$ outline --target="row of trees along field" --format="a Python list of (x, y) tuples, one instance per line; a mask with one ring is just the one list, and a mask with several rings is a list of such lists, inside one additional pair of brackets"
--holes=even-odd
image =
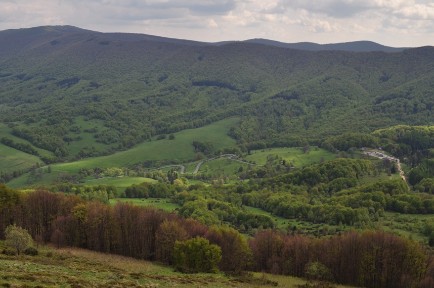
[(1, 185), (0, 190), (0, 238), (4, 239), (5, 228), (13, 224), (26, 228), (35, 240), (42, 243), (51, 243), (57, 246), (72, 246), (165, 263), (183, 272), (214, 272), (218, 270), (235, 273), (251, 270), (303, 277), (365, 287), (434, 287), (434, 259), (428, 250), (417, 242), (382, 232), (351, 232), (327, 238), (314, 238), (306, 236), (289, 235), (273, 230), (263, 230), (248, 239), (236, 230), (225, 226), (206, 226), (196, 221), (158, 210), (124, 204), (109, 206), (100, 202), (86, 201), (76, 196), (40, 191), (24, 194)]

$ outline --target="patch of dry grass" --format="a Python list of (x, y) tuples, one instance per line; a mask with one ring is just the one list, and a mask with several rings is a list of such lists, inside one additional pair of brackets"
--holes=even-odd
[(83, 249), (69, 248), (56, 249), (48, 247), (40, 247), (38, 256), (7, 256), (0, 253), (0, 287), (36, 287), (40, 288), (45, 287), (142, 287), (150, 288), (159, 287), (178, 287), (182, 288), (193, 287), (201, 288), (206, 287), (215, 288), (238, 287), (242, 288), (253, 287), (263, 288), (274, 287), (296, 287), (307, 282), (298, 278), (257, 273), (247, 274), (243, 277), (234, 278), (219, 274), (184, 274), (175, 272), (169, 267), (160, 265), (150, 262), (117, 255), (99, 253)]

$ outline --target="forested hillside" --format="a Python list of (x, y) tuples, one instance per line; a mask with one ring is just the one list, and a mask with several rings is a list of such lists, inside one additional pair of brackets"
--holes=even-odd
[[(11, 249), (9, 233), (15, 230), (41, 244), (76, 247), (158, 262), (184, 273), (223, 271), (246, 285), (270, 285), (275, 283), (253, 277), (252, 271), (303, 277), (313, 281), (297, 287), (332, 287), (326, 282), (367, 287), (433, 287), (434, 279), (434, 96), (434, 47), (408, 49), (385, 47), (369, 41), (326, 45), (308, 43), (288, 44), (259, 39), (240, 42), (206, 43), (136, 34), (102, 33), (69, 26), (48, 26), (25, 29), (0, 31), (0, 183), (0, 207), (0, 228), (1, 266), (16, 274), (5, 263), (25, 249)], [(134, 274), (113, 279), (145, 283), (144, 274)], [(15, 285), (12, 276), (1, 283)]]
[(211, 44), (135, 34), (100, 33), (67, 26), (0, 31), (0, 114), (2, 143), (39, 157), (46, 162), (95, 156), (129, 148), (154, 136), (202, 126), (233, 116), (240, 118), (230, 131), (230, 135), (236, 139), (240, 148), (247, 149), (265, 146), (299, 145), (308, 142), (315, 143), (328, 136), (348, 131), (361, 131), (366, 132), (396, 124), (428, 124), (434, 121), (432, 92), (434, 61), (434, 48), (426, 47), (395, 52), (305, 51), (247, 42), (234, 42)]

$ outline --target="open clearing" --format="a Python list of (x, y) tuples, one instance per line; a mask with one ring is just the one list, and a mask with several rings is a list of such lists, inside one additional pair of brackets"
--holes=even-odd
[(119, 152), (111, 155), (91, 158), (69, 163), (57, 164), (52, 167), (53, 171), (58, 170), (68, 172), (77, 172), (82, 168), (90, 168), (97, 167), (101, 168), (118, 167), (123, 167), (147, 161), (169, 160), (175, 162), (180, 162), (194, 159), (195, 155), (192, 144), (193, 140), (212, 143), (216, 149), (220, 149), (235, 146), (235, 141), (227, 135), (227, 131), (237, 120), (233, 118), (217, 122), (201, 128), (184, 130), (174, 134), (175, 139), (171, 140), (167, 139), (157, 140), (140, 144), (129, 150)]
[(0, 143), (0, 171), (6, 172), (10, 172), (28, 169), (38, 163), (42, 163), (39, 157), (29, 154), (25, 153)]
[(85, 181), (84, 185), (94, 186), (99, 185), (107, 185), (116, 187), (119, 191), (123, 191), (128, 187), (135, 184), (140, 184), (145, 182), (152, 183), (156, 183), (157, 181), (153, 179), (142, 177), (105, 177), (107, 178), (90, 179), (86, 181)]
[(335, 159), (336, 155), (321, 148), (315, 147), (310, 147), (306, 154), (301, 147), (293, 147), (291, 148), (271, 148), (251, 151), (251, 154), (246, 156), (245, 159), (259, 165), (264, 165), (267, 161), (267, 157), (270, 155), (274, 155), (280, 157), (288, 163), (292, 163), (296, 167), (300, 167), (319, 162), (324, 161)]
[(115, 204), (119, 202), (124, 203), (130, 203), (139, 206), (148, 206), (153, 207), (164, 210), (168, 212), (172, 212), (181, 207), (178, 204), (170, 202), (170, 199), (164, 198), (163, 199), (157, 198), (116, 198), (114, 199), (110, 199), (110, 204), (114, 205)]
[[(195, 158), (195, 152), (192, 145), (193, 141), (207, 142), (211, 143), (216, 150), (225, 148), (234, 147), (236, 144), (235, 140), (229, 137), (227, 133), (230, 127), (238, 121), (236, 118), (229, 118), (200, 128), (184, 130), (174, 134), (175, 139), (171, 140), (167, 139), (157, 140), (142, 143), (128, 150), (115, 153), (111, 155), (89, 158), (73, 162), (56, 164), (51, 165), (51, 174), (44, 173), (41, 178), (30, 184), (48, 184), (53, 182), (62, 174), (71, 174), (78, 173), (80, 169), (120, 167), (125, 167), (148, 161), (163, 161), (180, 163), (185, 162), (189, 162)], [(8, 183), (9, 187), (18, 188), (29, 185), (28, 174), (26, 174), (13, 180)]]

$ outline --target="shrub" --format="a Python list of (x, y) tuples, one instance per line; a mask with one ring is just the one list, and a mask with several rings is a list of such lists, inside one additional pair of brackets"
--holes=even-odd
[(15, 225), (9, 225), (5, 230), (5, 236), (6, 242), (5, 240), (6, 245), (12, 248), (16, 249), (18, 255), (27, 248), (32, 245), (33, 240), (29, 233), (24, 229)]
[(175, 269), (184, 273), (197, 273), (201, 272), (210, 273), (214, 273), (218, 271), (218, 266), (217, 266), (221, 259), (221, 248), (215, 244), (211, 244), (207, 239), (201, 237), (197, 237), (188, 240), (175, 242), (174, 252), (173, 256)]
[(13, 256), (17, 255), (17, 254), (16, 250), (9, 248), (7, 248), (3, 250), (2, 253), (3, 254), (9, 256)]
[(24, 252), (25, 255), (34, 256), (38, 255), (38, 250), (36, 248), (32, 247), (29, 247), (25, 249)]
[(316, 261), (315, 262), (311, 262), (307, 264), (305, 270), (306, 268), (305, 275), (306, 275), (308, 279), (315, 280), (324, 280), (326, 281), (331, 280), (332, 276), (329, 268), (320, 262)]

